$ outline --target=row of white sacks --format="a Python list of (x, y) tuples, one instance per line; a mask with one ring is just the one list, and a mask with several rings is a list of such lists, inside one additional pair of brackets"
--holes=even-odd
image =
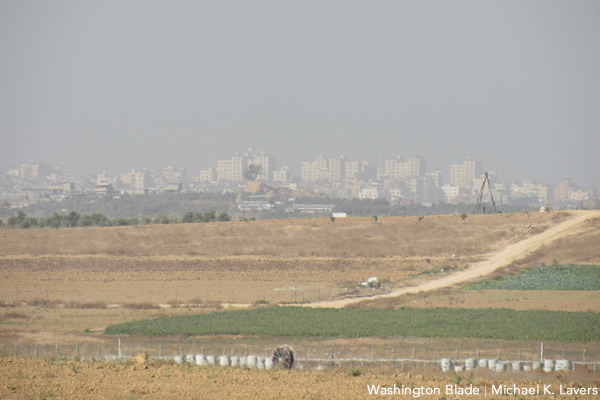
[(269, 357), (262, 357), (254, 355), (242, 356), (233, 356), (223, 355), (219, 356), (198, 354), (196, 355), (188, 355), (184, 356), (180, 355), (174, 357), (175, 362), (178, 364), (188, 363), (203, 366), (241, 367), (263, 369), (273, 369), (273, 360)]
[(472, 370), (477, 367), (486, 368), (496, 372), (504, 372), (510, 368), (514, 371), (529, 371), (542, 369), (544, 372), (561, 371), (568, 371), (572, 369), (572, 363), (568, 360), (544, 360), (543, 362), (535, 361), (529, 363), (520, 361), (499, 361), (495, 359), (483, 359), (477, 360), (474, 358), (469, 358), (465, 360), (464, 365), (457, 365), (450, 359), (445, 358), (441, 360), (441, 367), (443, 372), (449, 372), (453, 370), (459, 372)]

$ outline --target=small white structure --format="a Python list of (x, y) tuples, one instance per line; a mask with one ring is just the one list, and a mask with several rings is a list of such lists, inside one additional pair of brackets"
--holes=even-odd
[(561, 360), (556, 360), (555, 365), (555, 370), (558, 371), (570, 371), (572, 368), (572, 364), (569, 360), (563, 359)]
[(544, 360), (543, 365), (543, 371), (549, 373), (547, 372), (552, 372), (554, 369), (555, 364), (554, 360)]
[(239, 367), (240, 365), (240, 357), (236, 356), (231, 356), (230, 359), (230, 365), (233, 367)]
[(457, 372), (461, 372), (465, 371), (465, 367), (460, 365), (455, 365), (454, 369), (456, 373)]
[(268, 357), (265, 357), (264, 364), (265, 369), (269, 370), (273, 368), (273, 362), (272, 358)]
[(247, 365), (247, 358), (246, 356), (243, 356), (239, 357), (239, 366), (242, 367), (246, 367)]
[(511, 365), (513, 371), (521, 371), (522, 369), (522, 363), (519, 361), (513, 361)]
[(380, 288), (381, 285), (379, 280), (378, 277), (371, 277), (366, 280), (366, 281), (361, 283), (362, 288), (363, 287), (376, 288)]
[(226, 367), (227, 367), (230, 365), (230, 361), (229, 356), (225, 355), (221, 355), (218, 360), (219, 362), (219, 366)]
[(174, 357), (174, 360), (176, 364), (181, 364), (179, 365), (183, 364), (184, 360), (184, 359), (183, 355), (178, 355)]
[(495, 367), (494, 371), (499, 373), (500, 372), (504, 372), (505, 368), (505, 364), (501, 362), (497, 362), (495, 366)]
[(192, 354), (188, 354), (187, 356), (186, 354), (185, 360), (186, 362), (191, 364), (195, 363), (195, 356)]
[(441, 368), (443, 372), (450, 372), (452, 367), (452, 360), (447, 358), (443, 358), (442, 360), (441, 358)]
[(347, 216), (348, 215), (344, 212), (334, 212), (333, 211), (332, 216), (337, 219), (340, 218), (346, 218)]
[(486, 368), (487, 368), (488, 364), (488, 360), (486, 359), (479, 359), (478, 362), (479, 367)]
[(498, 362), (496, 359), (488, 359), (488, 368), (493, 371), (495, 371), (496, 366)]
[(533, 361), (531, 366), (532, 370), (537, 370), (541, 368), (542, 364), (541, 362), (537, 361)]
[(203, 366), (207, 364), (206, 357), (202, 354), (197, 354), (195, 357), (195, 361), (196, 365)]
[(265, 369), (265, 364), (262, 358), (260, 357), (257, 358), (257, 364), (256, 362), (257, 369), (261, 370)]
[(467, 358), (465, 361), (465, 369), (468, 371), (473, 370), (476, 366), (477, 364), (475, 359), (473, 358)]
[(216, 366), (216, 357), (213, 355), (209, 355), (205, 357), (208, 365)]
[(253, 355), (250, 355), (246, 357), (246, 366), (249, 368), (256, 368), (257, 364), (257, 356)]

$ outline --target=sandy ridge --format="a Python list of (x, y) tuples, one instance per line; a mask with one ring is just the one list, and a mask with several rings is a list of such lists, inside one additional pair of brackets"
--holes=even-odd
[(488, 259), (474, 264), (467, 269), (451, 275), (414, 286), (396, 289), (389, 293), (365, 298), (353, 298), (305, 304), (304, 307), (325, 308), (341, 308), (347, 305), (357, 303), (361, 301), (395, 297), (407, 294), (433, 290), (451, 286), (490, 274), (499, 268), (506, 266), (534, 251), (557, 240), (577, 233), (582, 229), (581, 225), (588, 220), (600, 217), (600, 209), (590, 211), (571, 211), (572, 217), (538, 234), (511, 245), (495, 253)]

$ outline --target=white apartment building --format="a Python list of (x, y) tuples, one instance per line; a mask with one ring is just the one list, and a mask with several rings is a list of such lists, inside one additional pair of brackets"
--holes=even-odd
[(337, 158), (328, 158), (328, 178), (329, 182), (341, 182), (345, 177), (345, 161), (343, 155)]
[(315, 161), (309, 162), (302, 162), (301, 169), (301, 178), (302, 182), (308, 183), (323, 180), (329, 180), (329, 174), (328, 161), (323, 155), (319, 155)]
[(461, 164), (451, 164), (450, 169), (450, 185), (459, 187), (471, 190), (473, 187), (476, 178), (481, 175), (481, 166), (480, 162), (469, 159)]
[(173, 165), (170, 165), (163, 169), (161, 174), (163, 179), (167, 184), (172, 183), (181, 183), (185, 182), (186, 178), (186, 170), (183, 168), (178, 168)]
[(443, 192), (448, 202), (450, 202), (460, 195), (460, 187), (448, 184), (446, 184), (440, 187)]
[(206, 182), (211, 183), (216, 183), (217, 179), (217, 171), (215, 168), (211, 167), (210, 168), (202, 170), (200, 170), (198, 178), (198, 182), (202, 182), (202, 183)]
[(414, 178), (424, 175), (426, 168), (426, 162), (424, 158), (419, 156), (411, 156), (408, 160), (404, 161), (399, 157), (385, 161), (384, 172), (384, 178), (393, 179), (401, 179)]
[(527, 180), (520, 185), (516, 184), (511, 184), (510, 190), (511, 192), (511, 197), (516, 199), (521, 198), (536, 198), (540, 204), (546, 204), (548, 200), (548, 186), (543, 184), (537, 183)]
[(286, 184), (291, 181), (291, 173), (289, 167), (285, 166), (277, 170), (273, 171), (273, 176), (272, 180), (275, 182)]
[(358, 194), (358, 198), (362, 200), (365, 199), (376, 199), (379, 197), (379, 193), (378, 188), (374, 187), (368, 187), (364, 188), (361, 188), (359, 193)]
[(250, 147), (247, 151), (241, 154), (237, 152), (231, 159), (225, 160), (218, 160), (216, 171), (216, 180), (219, 182), (243, 182), (246, 169), (251, 165), (259, 165), (261, 169), (255, 180), (265, 181), (271, 178), (274, 161), (269, 154), (257, 148)]
[(570, 194), (570, 201), (577, 202), (586, 201), (584, 200), (589, 200), (589, 194), (581, 189), (576, 190), (578, 191), (572, 191)]

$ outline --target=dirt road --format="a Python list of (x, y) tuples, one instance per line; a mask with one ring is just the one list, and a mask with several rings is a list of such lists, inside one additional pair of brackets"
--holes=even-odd
[(353, 298), (307, 304), (306, 307), (323, 308), (341, 308), (347, 305), (367, 300), (396, 297), (406, 294), (434, 290), (459, 284), (480, 277), (488, 275), (497, 269), (508, 265), (545, 245), (567, 236), (575, 234), (582, 229), (582, 224), (588, 220), (600, 217), (600, 209), (591, 211), (571, 211), (572, 217), (548, 229), (541, 233), (511, 245), (493, 254), (489, 259), (479, 262), (460, 272), (414, 286), (396, 289), (389, 293), (365, 298)]

